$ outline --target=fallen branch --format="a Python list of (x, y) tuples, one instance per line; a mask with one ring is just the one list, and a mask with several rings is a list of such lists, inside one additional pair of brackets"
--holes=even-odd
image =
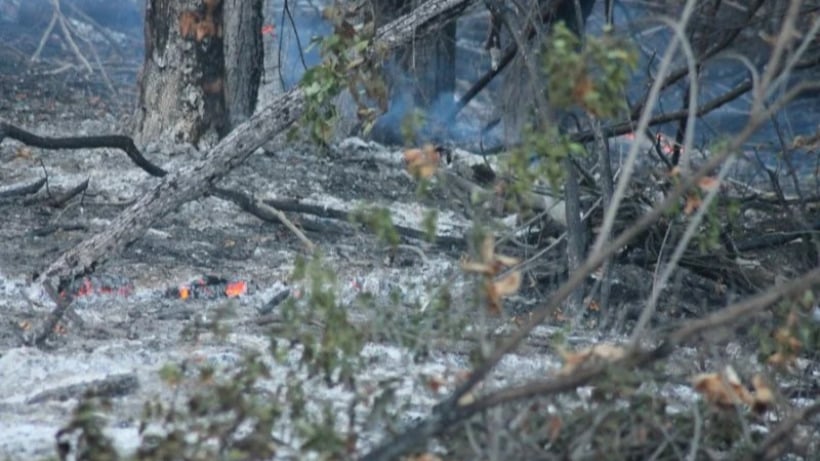
[(79, 149), (114, 148), (122, 150), (131, 160), (135, 164), (153, 176), (161, 177), (167, 174), (165, 170), (146, 159), (135, 145), (131, 137), (122, 135), (87, 136), (71, 137), (47, 137), (39, 136), (9, 123), (0, 121), (0, 144), (7, 137), (31, 146), (49, 149)]
[[(158, 219), (187, 202), (198, 198), (209, 190), (230, 171), (244, 162), (256, 149), (288, 128), (301, 116), (305, 103), (305, 94), (301, 88), (296, 88), (280, 95), (245, 122), (238, 126), (198, 161), (166, 176), (137, 202), (114, 219), (107, 229), (85, 240), (62, 255), (35, 278), (34, 283), (41, 285), (48, 282), (60, 282), (90, 271), (103, 260), (118, 254), (123, 247), (141, 236), (148, 227)], [(407, 43), (415, 37), (417, 30), (429, 31), (439, 28), (445, 21), (456, 17), (475, 0), (430, 0), (410, 13), (377, 30), (372, 50), (373, 55), (392, 50)], [(4, 134), (8, 134), (8, 126), (4, 125)]]
[(652, 349), (632, 349), (620, 360), (595, 364), (579, 368), (573, 373), (500, 390), (479, 398), (471, 403), (463, 404), (459, 401), (436, 407), (431, 417), (383, 444), (359, 459), (363, 461), (384, 461), (396, 459), (420, 446), (424, 446), (431, 437), (442, 435), (454, 429), (473, 415), (502, 404), (536, 396), (552, 395), (572, 390), (589, 383), (613, 369), (627, 369), (646, 366), (671, 354), (678, 346), (695, 338), (710, 330), (751, 320), (754, 316), (785, 297), (805, 291), (820, 282), (820, 269), (815, 269), (800, 278), (769, 290), (762, 294), (725, 308), (705, 318), (688, 322), (668, 336), (666, 340)]
[[(262, 201), (275, 209), (283, 211), (303, 213), (325, 218), (334, 219), (347, 222), (350, 222), (350, 213), (320, 205), (304, 204), (297, 201), (287, 200), (269, 200)], [(427, 233), (421, 230), (399, 225), (393, 225), (397, 232), (402, 236), (418, 240), (427, 240)], [(464, 238), (439, 235), (436, 235), (434, 243), (441, 246), (461, 248), (465, 246)]]
[(30, 336), (24, 336), (24, 342), (28, 345), (34, 345), (42, 347), (54, 331), (60, 321), (67, 313), (73, 300), (72, 293), (65, 292), (65, 296), (61, 297), (57, 290), (51, 284), (44, 284), (43, 288), (46, 294), (56, 305), (56, 306), (49, 314), (44, 321), (32, 329)]
[(45, 201), (45, 205), (55, 208), (61, 208), (71, 199), (76, 196), (84, 193), (88, 189), (89, 180), (87, 179), (75, 187), (74, 187), (65, 191), (62, 193), (51, 197)]
[(253, 214), (262, 219), (270, 221), (278, 221), (287, 227), (312, 253), (315, 249), (315, 244), (307, 238), (303, 232), (291, 222), (283, 212), (266, 204), (259, 200), (237, 191), (232, 191), (216, 187), (211, 190), (216, 196), (230, 200), (238, 205), (244, 210)]
[(8, 198), (20, 196), (33, 194), (37, 192), (46, 184), (47, 180), (44, 177), (31, 184), (27, 184), (19, 186), (12, 186), (6, 189), (0, 190), (0, 198)]
[(88, 229), (87, 225), (77, 224), (51, 224), (43, 227), (37, 228), (32, 230), (29, 234), (30, 236), (39, 237), (44, 237), (52, 234), (58, 232), (87, 231)]

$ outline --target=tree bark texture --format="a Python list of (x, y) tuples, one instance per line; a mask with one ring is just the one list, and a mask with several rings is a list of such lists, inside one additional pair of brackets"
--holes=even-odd
[[(306, 97), (300, 87), (277, 96), (269, 105), (253, 115), (245, 122), (238, 126), (199, 159), (185, 167), (164, 177), (134, 204), (115, 218), (106, 230), (88, 238), (64, 253), (46, 269), (35, 277), (36, 283), (41, 286), (46, 283), (57, 286), (80, 275), (91, 272), (102, 261), (118, 254), (124, 246), (140, 237), (156, 220), (185, 203), (201, 196), (230, 171), (238, 166), (259, 147), (291, 126), (302, 114)], [(476, 0), (430, 0), (416, 10), (379, 29), (375, 37), (376, 47), (390, 51), (412, 40), (418, 29), (433, 30), (444, 21), (454, 19)]]
[(262, 0), (224, 0), (223, 12), (224, 20), (224, 49), (226, 76), (225, 95), (230, 127), (235, 127), (252, 115), (255, 109), (263, 69), (264, 51), (261, 30), (263, 24)]
[(146, 53), (140, 80), (140, 102), (136, 119), (136, 139), (142, 142), (161, 137), (169, 137), (177, 141), (197, 144), (206, 136), (217, 139), (226, 135), (233, 125), (247, 118), (254, 110), (262, 67), (261, 0), (151, 0), (146, 3), (145, 26)]

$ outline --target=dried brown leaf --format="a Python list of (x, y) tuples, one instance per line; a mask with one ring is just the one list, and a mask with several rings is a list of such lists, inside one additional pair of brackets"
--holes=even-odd
[(479, 250), (479, 253), (482, 260), (483, 261), (488, 263), (494, 260), (495, 253), (494, 249), (495, 241), (493, 236), (489, 234), (485, 235)]
[(708, 402), (720, 408), (729, 408), (742, 403), (753, 405), (753, 398), (751, 394), (742, 383), (734, 370), (731, 366), (727, 366), (722, 373), (705, 373), (697, 375), (692, 379), (692, 385), (695, 390), (703, 395)]
[(710, 191), (715, 189), (719, 187), (720, 181), (716, 178), (707, 176), (702, 178), (698, 182), (698, 186), (701, 190), (706, 191)]
[(403, 155), (407, 170), (415, 179), (429, 178), (434, 175), (438, 168), (440, 160), (440, 155), (434, 145), (427, 144), (422, 149), (416, 148), (405, 150)]
[(699, 208), (702, 203), (702, 201), (699, 196), (695, 195), (689, 195), (686, 200), (683, 212), (686, 215), (690, 215)]
[(462, 261), (460, 264), (462, 270), (465, 272), (477, 273), (491, 275), (495, 272), (494, 268), (490, 265), (481, 262), (469, 261)]
[(626, 355), (626, 350), (622, 347), (614, 344), (604, 343), (587, 348), (577, 352), (563, 352), (564, 364), (561, 370), (560, 374), (570, 374), (582, 365), (594, 360), (599, 360), (611, 362), (621, 359)]
[(501, 298), (507, 297), (518, 292), (520, 288), (522, 279), (521, 273), (517, 271), (513, 271), (511, 272), (494, 283), (495, 292), (498, 297)]
[(488, 306), (487, 307), (489, 311), (492, 315), (501, 315), (501, 298), (492, 279), (486, 278), (484, 285), (485, 295), (487, 299)]
[(520, 260), (519, 258), (512, 257), (504, 255), (496, 254), (495, 256), (495, 260), (502, 265), (506, 267), (511, 267), (519, 264)]

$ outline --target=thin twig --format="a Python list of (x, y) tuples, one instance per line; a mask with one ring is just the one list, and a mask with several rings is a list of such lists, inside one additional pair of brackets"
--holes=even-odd
[(782, 72), (787, 73), (789, 68), (783, 68), (780, 63), (783, 54), (786, 50), (787, 45), (791, 43), (797, 33), (794, 26), (799, 12), (802, 1), (798, 0), (790, 1), (779, 33), (777, 37), (769, 58), (768, 63), (761, 78), (760, 84), (755, 90), (755, 95), (751, 109), (752, 113), (760, 111), (763, 107), (773, 88), (769, 85), (778, 74)]
[[(619, 206), (625, 195), (627, 187), (631, 178), (640, 145), (645, 141), (644, 134), (648, 126), (654, 108), (657, 103), (663, 80), (659, 78), (654, 81), (649, 94), (647, 106), (641, 114), (635, 132), (636, 138), (630, 147), (627, 158), (622, 167), (623, 171), (613, 194), (611, 205), (606, 211), (600, 232), (593, 246), (592, 252), (597, 253), (602, 249), (612, 229)], [(665, 75), (680, 42), (680, 37), (677, 33), (665, 52), (660, 64), (659, 75)], [(695, 0), (687, 0), (679, 21), (681, 29), (685, 27), (694, 9)], [(691, 107), (688, 112), (691, 113)]]
[(52, 0), (57, 17), (58, 22), (61, 28), (64, 37), (69, 46), (80, 61), (86, 68), (89, 73), (93, 73), (93, 68), (85, 57), (80, 51), (74, 40), (71, 32), (66, 24), (66, 20), (61, 11), (60, 6), (60, 0)]
[[(734, 137), (724, 151), (715, 154), (697, 171), (690, 178), (685, 178), (670, 191), (664, 200), (643, 216), (632, 226), (624, 231), (608, 245), (600, 250), (592, 252), (582, 266), (560, 287), (553, 293), (544, 305), (533, 311), (527, 323), (496, 348), (450, 396), (435, 407), (433, 419), (420, 424), (412, 435), (432, 435), (441, 422), (449, 424), (452, 417), (462, 417), (464, 409), (460, 403), (461, 399), (486, 377), (505, 356), (514, 349), (539, 325), (546, 319), (561, 302), (610, 256), (640, 234), (658, 219), (688, 190), (699, 180), (725, 161), (727, 157), (736, 151), (754, 133), (769, 114), (778, 110), (798, 93), (793, 90), (767, 108), (763, 113), (753, 114), (744, 129)], [(572, 379), (561, 379), (548, 384), (547, 388), (553, 390), (572, 389), (588, 381), (596, 375), (584, 372), (577, 376), (573, 375)], [(364, 459), (384, 459), (384, 453), (396, 454), (402, 446), (390, 448), (382, 446)], [(688, 337), (689, 329), (684, 329), (677, 335), (669, 340), (680, 341)], [(807, 275), (811, 282), (820, 277), (820, 268)], [(729, 321), (725, 319), (711, 316), (705, 320), (711, 322)], [(755, 298), (755, 302), (759, 302), (769, 298)], [(700, 323), (692, 322), (693, 328), (697, 328)], [(471, 414), (484, 408), (473, 409)], [(802, 277), (801, 284), (807, 279)], [(781, 295), (778, 290), (776, 298)]]
[(217, 187), (213, 187), (211, 191), (214, 195), (225, 200), (231, 201), (238, 205), (243, 209), (265, 220), (277, 220), (286, 226), (307, 248), (312, 253), (316, 248), (315, 244), (305, 236), (305, 234), (292, 223), (282, 211), (254, 197), (239, 191), (226, 189)]
[(316, 245), (309, 239), (306, 236), (302, 231), (291, 222), (283, 212), (267, 205), (260, 200), (254, 198), (254, 205), (258, 207), (258, 208), (274, 215), (306, 246), (308, 250), (312, 252), (316, 250)]
[(57, 21), (58, 16), (58, 12), (55, 10), (53, 13), (48, 25), (45, 30), (41, 37), (40, 41), (37, 48), (30, 58), (30, 62), (34, 62), (38, 61), (40, 55), (47, 41), (50, 36)]
[(785, 450), (792, 441), (791, 435), (798, 424), (808, 421), (816, 415), (820, 413), (820, 401), (798, 411), (789, 418), (776, 427), (763, 442), (757, 450), (755, 458), (763, 460), (770, 460), (779, 459), (785, 454)]
[[(115, 100), (119, 98), (119, 94), (114, 86), (105, 68), (100, 59), (95, 47), (91, 41), (77, 34), (80, 39), (87, 45), (99, 69), (103, 79), (108, 88)], [(71, 31), (75, 31), (74, 30), (72, 25), (68, 24), (67, 25)]]

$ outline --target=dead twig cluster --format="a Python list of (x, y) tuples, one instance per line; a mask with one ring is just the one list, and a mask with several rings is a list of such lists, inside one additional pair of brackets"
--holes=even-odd
[[(37, 47), (32, 53), (28, 60), (31, 65), (43, 61), (43, 52), (50, 39), (55, 36), (55, 29), (59, 29), (59, 34), (78, 64), (64, 63), (56, 63), (54, 69), (41, 71), (47, 74), (56, 74), (79, 66), (89, 74), (98, 72), (112, 97), (116, 98), (120, 95), (109, 75), (107, 67), (102, 60), (93, 41), (82, 34), (71, 21), (78, 21), (86, 25), (99, 34), (105, 39), (115, 52), (122, 56), (122, 51), (114, 38), (109, 31), (80, 10), (75, 5), (68, 3), (70, 14), (66, 14), (63, 10), (63, 5), (60, 0), (50, 0), (52, 8), (52, 15), (40, 38)], [(83, 49), (78, 45), (78, 40), (84, 44)], [(90, 61), (86, 54), (91, 55), (94, 65)]]

